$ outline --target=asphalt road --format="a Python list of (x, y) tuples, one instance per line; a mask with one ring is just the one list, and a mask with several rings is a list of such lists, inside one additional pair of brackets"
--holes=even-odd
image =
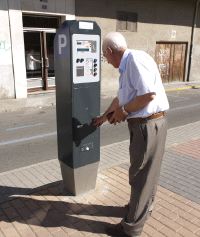
[[(1, 126), (0, 131), (0, 172), (2, 172), (48, 160), (57, 158), (56, 126), (56, 120), (55, 107), (50, 107), (48, 108), (34, 109), (0, 114), (0, 122)], [(170, 109), (168, 113), (168, 126), (171, 128), (199, 121), (200, 117), (200, 89), (191, 89), (187, 90), (167, 93), (170, 105)], [(126, 123), (121, 123), (115, 126), (107, 124), (103, 125), (101, 129), (101, 146), (129, 139)], [(102, 113), (110, 103), (110, 99), (102, 99)]]

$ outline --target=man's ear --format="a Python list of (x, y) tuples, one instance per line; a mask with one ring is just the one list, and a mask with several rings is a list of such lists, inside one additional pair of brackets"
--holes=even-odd
[(107, 51), (110, 55), (111, 54), (113, 53), (113, 50), (109, 47), (108, 46)]

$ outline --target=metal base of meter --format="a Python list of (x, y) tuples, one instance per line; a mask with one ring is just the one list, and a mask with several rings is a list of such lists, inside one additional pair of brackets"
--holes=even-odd
[(76, 196), (84, 193), (93, 189), (95, 189), (96, 183), (97, 174), (99, 163), (100, 162), (97, 162), (90, 164), (74, 169), (68, 166), (64, 163), (61, 161), (60, 160), (60, 164), (63, 181), (64, 187), (67, 191)]

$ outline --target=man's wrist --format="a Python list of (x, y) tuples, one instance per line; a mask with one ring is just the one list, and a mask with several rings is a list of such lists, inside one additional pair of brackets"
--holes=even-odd
[(124, 114), (128, 115), (128, 113), (126, 109), (125, 110), (125, 106), (124, 104), (121, 108)]

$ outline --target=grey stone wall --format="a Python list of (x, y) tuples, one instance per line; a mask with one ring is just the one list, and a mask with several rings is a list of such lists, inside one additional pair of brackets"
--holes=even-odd
[[(120, 32), (126, 37), (129, 48), (132, 48), (144, 50), (154, 57), (155, 57), (156, 41), (186, 42), (190, 45), (191, 33), (191, 29), (194, 9), (195, 1), (193, 0), (178, 0), (174, 1), (170, 0), (116, 0), (103, 0), (99, 1), (89, 0), (76, 0), (76, 19), (95, 20), (100, 26), (102, 30), (102, 37), (110, 31), (116, 31), (116, 15), (118, 11), (136, 12), (138, 15), (138, 19), (137, 32)], [(102, 92), (106, 92), (108, 90), (116, 90), (118, 86), (118, 72), (105, 62), (102, 62)], [(199, 49), (200, 41), (196, 30), (196, 48)], [(200, 80), (200, 77), (191, 76), (191, 80)], [(197, 65), (193, 64), (192, 71), (198, 70)], [(200, 55), (197, 49), (197, 54), (195, 57), (195, 61)], [(187, 76), (187, 66), (186, 68), (185, 77)], [(188, 54), (187, 57), (186, 66), (188, 64)], [(187, 53), (189, 53), (189, 49)]]

